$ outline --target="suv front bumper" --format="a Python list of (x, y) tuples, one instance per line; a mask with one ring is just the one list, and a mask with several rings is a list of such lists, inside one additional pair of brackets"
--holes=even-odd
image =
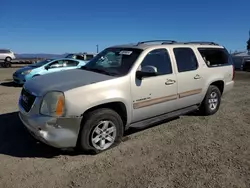
[(23, 108), (20, 103), (18, 104), (19, 110), (19, 117), (22, 122), (33, 137), (38, 140), (46, 144), (56, 148), (70, 148), (75, 147), (77, 142), (79, 130), (80, 130), (81, 120), (83, 118), (75, 118), (77, 117), (71, 118), (64, 117), (57, 118), (53, 117), (45, 116), (38, 114), (32, 113), (33, 111), (32, 110), (36, 109), (36, 104), (33, 105), (32, 109), (27, 113)]

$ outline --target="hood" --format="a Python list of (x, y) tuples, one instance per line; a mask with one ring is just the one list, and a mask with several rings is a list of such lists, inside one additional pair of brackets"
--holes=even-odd
[(14, 73), (20, 74), (25, 71), (27, 70), (31, 70), (37, 68), (37, 67), (26, 66), (24, 67), (19, 69)]
[(24, 88), (31, 92), (35, 93), (37, 96), (41, 96), (47, 92), (52, 90), (56, 90), (64, 92), (71, 89), (90, 84), (108, 80), (116, 78), (116, 77), (111, 76), (97, 73), (84, 70), (80, 69), (73, 69), (71, 70), (67, 70), (59, 72), (51, 73), (42, 76), (38, 76), (33, 78), (29, 80), (25, 83)]

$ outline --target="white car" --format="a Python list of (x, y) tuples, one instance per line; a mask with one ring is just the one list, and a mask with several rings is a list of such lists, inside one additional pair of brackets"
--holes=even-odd
[(15, 53), (8, 49), (0, 49), (0, 60), (3, 60), (7, 62), (12, 62), (10, 61), (16, 58), (14, 54)]

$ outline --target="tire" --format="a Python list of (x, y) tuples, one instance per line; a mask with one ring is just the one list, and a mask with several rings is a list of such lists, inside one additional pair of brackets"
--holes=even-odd
[(7, 62), (5, 63), (6, 65), (5, 64), (6, 68), (10, 68), (11, 66), (11, 62)]
[[(199, 113), (202, 115), (207, 116), (215, 114), (218, 110), (220, 106), (221, 100), (221, 93), (218, 87), (214, 86), (215, 85), (210, 85), (208, 89), (205, 97), (199, 109)], [(211, 100), (212, 99), (214, 100)]]
[(0, 65), (4, 68), (10, 68), (11, 67), (11, 63), (9, 62), (4, 62)]
[(5, 62), (11, 62), (12, 58), (11, 60), (11, 57), (6, 57), (5, 60)]
[[(97, 154), (109, 149), (120, 143), (124, 132), (124, 129), (123, 122), (119, 114), (112, 110), (107, 108), (101, 108), (103, 109), (98, 109), (90, 112), (86, 114), (83, 118), (81, 129), (79, 133), (78, 139), (77, 150), (86, 153)], [(113, 127), (114, 131), (108, 135), (106, 139), (105, 140), (104, 135), (105, 133), (102, 134), (101, 132), (97, 130), (97, 126), (100, 130), (104, 126), (104, 122), (109, 122), (108, 127)], [(101, 148), (101, 142), (106, 143), (105, 147)], [(98, 138), (95, 140), (99, 142), (94, 142), (93, 138)], [(112, 128), (109, 128), (110, 132)], [(106, 129), (107, 132), (109, 130), (107, 129)], [(99, 134), (96, 132), (100, 132)], [(109, 140), (111, 139), (112, 141)]]

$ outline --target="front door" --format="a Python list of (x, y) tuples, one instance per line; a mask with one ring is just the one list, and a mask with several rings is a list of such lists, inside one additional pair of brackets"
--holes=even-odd
[(132, 123), (156, 116), (175, 110), (175, 105), (177, 98), (177, 81), (175, 73), (173, 72), (172, 65), (168, 51), (164, 48), (150, 51), (145, 57), (140, 65), (137, 70), (141, 69), (145, 66), (151, 66), (155, 67), (157, 72), (157, 76), (142, 78), (141, 80), (136, 78), (136, 76), (132, 77), (132, 84), (131, 89), (132, 93), (133, 105)]
[(55, 60), (57, 61), (53, 61), (53, 62), (49, 64), (49, 68), (48, 70), (44, 72), (46, 74), (56, 72), (63, 70), (64, 66), (65, 68), (66, 62), (63, 60)]
[(178, 108), (183, 108), (194, 105), (201, 101), (203, 96), (204, 81), (204, 75), (202, 72), (204, 69), (200, 66), (199, 65), (195, 54), (193, 50), (193, 49), (186, 47), (177, 47), (173, 49), (173, 51), (177, 65), (177, 69), (178, 91), (178, 98), (179, 96), (178, 104)]

